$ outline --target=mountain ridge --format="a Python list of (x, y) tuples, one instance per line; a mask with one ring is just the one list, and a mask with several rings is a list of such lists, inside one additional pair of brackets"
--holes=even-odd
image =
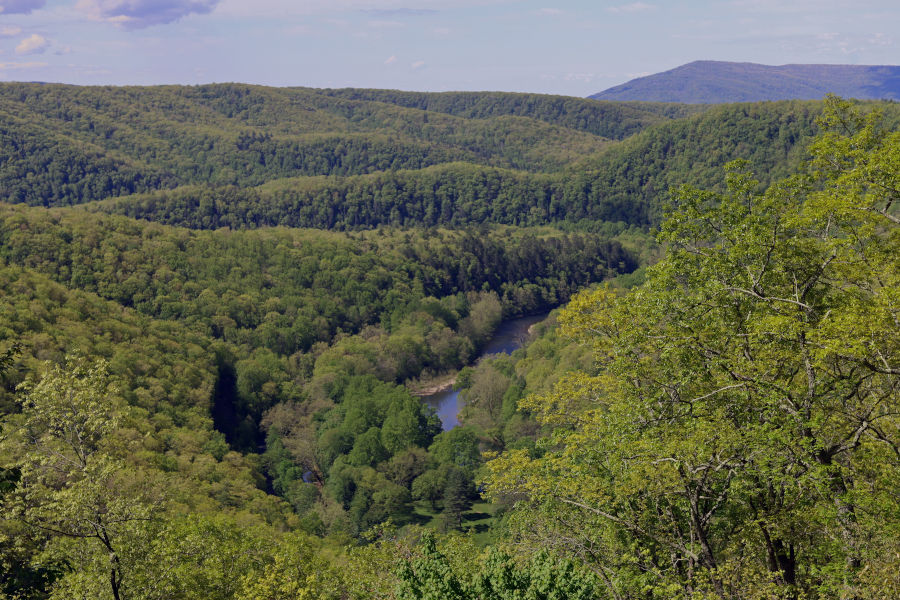
[(638, 78), (588, 97), (597, 100), (675, 102), (691, 104), (709, 104), (782, 100), (819, 100), (829, 93), (861, 99), (877, 99), (900, 100), (900, 66), (880, 65), (790, 64), (774, 66), (755, 63), (702, 60), (685, 64), (670, 70)]

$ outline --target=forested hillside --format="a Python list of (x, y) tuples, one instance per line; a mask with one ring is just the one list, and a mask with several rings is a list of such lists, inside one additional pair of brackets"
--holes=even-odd
[[(34, 84), (1, 84), (0, 106), (0, 598), (664, 598), (826, 598), (841, 585), (866, 598), (865, 572), (890, 572), (895, 491), (896, 317), (896, 105), (807, 102), (742, 104), (703, 109), (676, 105), (603, 102), (541, 95), (270, 88), (232, 84), (189, 87), (97, 88)], [(565, 307), (528, 333), (529, 344), (509, 356), (478, 358), (502, 320)], [(417, 392), (452, 382), (465, 402), (458, 427), (447, 430)]]
[(383, 103), (331, 98), (315, 91), (234, 85), (139, 88), (79, 88), (55, 85), (6, 84), (0, 87), (3, 149), (0, 189), (11, 201), (43, 205), (74, 204), (107, 197), (194, 183), (257, 185), (271, 179), (295, 176), (363, 174), (381, 170), (414, 169), (451, 161), (538, 171), (559, 169), (578, 157), (602, 152), (609, 142), (601, 136), (509, 112), (490, 119), (474, 119), (399, 107)]
[(683, 183), (721, 187), (721, 167), (731, 159), (746, 158), (762, 177), (781, 177), (802, 155), (800, 149), (814, 132), (813, 120), (822, 108), (818, 103), (771, 103), (727, 106), (709, 111), (676, 110), (677, 105), (620, 104), (517, 94), (412, 94), (359, 90), (276, 89), (234, 85), (142, 88), (75, 88), (51, 85), (8, 84), (0, 87), (3, 144), (0, 159), (0, 191), (8, 201), (47, 206), (76, 204), (129, 195), (129, 199), (101, 205), (116, 212), (194, 228), (284, 226), (353, 229), (388, 224), (399, 226), (460, 226), (483, 222), (524, 225), (610, 221), (644, 226), (659, 222), (659, 204), (670, 186)]
[[(576, 165), (554, 174), (536, 173), (480, 166), (469, 163), (448, 163), (417, 170), (398, 170), (348, 177), (309, 177), (275, 180), (255, 188), (193, 186), (108, 200), (89, 208), (195, 228), (282, 226), (351, 229), (376, 227), (380, 225), (461, 227), (484, 222), (530, 226), (552, 223), (596, 230), (605, 222), (644, 227), (658, 222), (670, 188), (686, 182), (718, 189), (723, 186), (722, 166), (735, 158), (747, 159), (766, 181), (783, 176), (803, 158), (803, 148), (815, 132), (815, 119), (821, 109), (820, 103), (786, 103), (723, 106), (697, 116), (653, 127), (592, 158), (580, 158)], [(890, 107), (892, 119), (900, 118), (900, 112)]]
[(647, 127), (672, 118), (683, 117), (702, 112), (705, 108), (680, 104), (663, 104), (612, 102), (597, 102), (573, 97), (526, 94), (453, 92), (439, 93), (405, 92), (393, 90), (347, 89), (328, 89), (321, 92), (331, 97), (381, 102), (409, 108), (448, 114), (473, 119), (483, 119), (506, 115), (527, 117), (608, 138), (620, 140), (639, 132)]

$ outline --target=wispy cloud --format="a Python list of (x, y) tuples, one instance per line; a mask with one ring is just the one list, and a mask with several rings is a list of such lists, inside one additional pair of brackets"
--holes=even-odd
[(136, 29), (170, 23), (192, 14), (205, 14), (210, 12), (219, 4), (220, 0), (79, 0), (76, 5), (77, 9), (85, 13), (92, 19), (119, 25), (127, 29)]
[(270, 17), (285, 18), (289, 16), (320, 14), (333, 14), (337, 12), (356, 12), (384, 18), (423, 17), (453, 10), (475, 8), (487, 5), (501, 5), (510, 3), (510, 0), (412, 0), (337, 0), (243, 0), (222, 0), (216, 14), (233, 16)]
[(423, 60), (419, 60), (412, 63), (411, 66), (412, 69), (419, 69), (425, 66), (426, 62)]
[(439, 11), (434, 9), (394, 8), (390, 9), (366, 9), (361, 12), (375, 16), (388, 18), (391, 17), (416, 17), (433, 15), (439, 13)]
[(50, 46), (50, 42), (44, 37), (38, 34), (32, 34), (32, 35), (24, 39), (16, 46), (15, 51), (17, 55), (24, 55), (41, 54)]
[(368, 21), (367, 25), (372, 28), (381, 29), (386, 29), (401, 28), (406, 27), (404, 23), (397, 21), (378, 20)]
[(564, 81), (574, 81), (586, 83), (590, 83), (596, 78), (596, 74), (592, 73), (567, 73), (564, 77)]
[(536, 14), (544, 16), (558, 16), (563, 14), (564, 12), (563, 10), (555, 8), (542, 8), (538, 10), (537, 9)]
[(835, 10), (859, 10), (859, 0), (832, 0), (825, 2), (818, 0), (792, 0), (788, 2), (781, 0), (732, 0), (729, 4), (740, 11), (763, 14), (767, 13), (780, 14), (815, 14), (819, 12)]
[(0, 0), (0, 14), (27, 14), (44, 7), (46, 3), (46, 0)]
[(13, 37), (19, 35), (22, 31), (21, 27), (13, 26), (4, 26), (0, 28), (0, 37)]
[(869, 44), (873, 46), (890, 46), (894, 44), (893, 39), (885, 34), (880, 32), (871, 35), (868, 40)]
[[(672, 39), (683, 39), (727, 46), (732, 46), (736, 44), (760, 46), (778, 49), (781, 56), (804, 58), (792, 62), (852, 62), (843, 57), (860, 55), (873, 52), (878, 53), (881, 49), (895, 45), (895, 39), (885, 33), (852, 34), (827, 31), (813, 34), (801, 31), (775, 31), (761, 28), (751, 29), (736, 33), (708, 27), (709, 33), (683, 32), (672, 34)], [(791, 60), (771, 60), (766, 64), (783, 64)], [(880, 62), (879, 64), (896, 64), (894, 60)]]
[(38, 68), (47, 67), (49, 63), (43, 62), (0, 62), (0, 70), (17, 70)]
[(625, 14), (649, 11), (656, 7), (653, 5), (642, 2), (636, 2), (615, 6), (611, 6), (607, 8), (607, 11), (615, 14)]
[(398, 60), (396, 56), (397, 55), (393, 55), (389, 57), (384, 61), (385, 66), (386, 65), (390, 65), (395, 63)]
[(845, 56), (851, 56), (868, 51), (874, 48), (890, 46), (893, 45), (893, 39), (882, 33), (877, 33), (869, 35), (851, 35), (829, 34), (820, 34), (816, 36), (818, 43), (815, 45), (819, 53), (823, 53), (837, 49)]

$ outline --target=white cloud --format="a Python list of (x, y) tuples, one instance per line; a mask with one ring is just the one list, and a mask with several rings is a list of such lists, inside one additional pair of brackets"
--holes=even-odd
[(0, 28), (0, 37), (11, 37), (19, 35), (22, 31), (21, 27), (13, 26), (4, 26)]
[(643, 2), (635, 2), (632, 3), (608, 7), (607, 10), (612, 13), (618, 14), (622, 14), (642, 12), (650, 10), (654, 8), (654, 6)]
[(218, 4), (220, 0), (79, 0), (76, 5), (77, 9), (88, 15), (90, 19), (111, 23), (122, 26), (128, 29), (135, 29), (170, 23), (192, 14), (205, 14), (211, 12)]
[(17, 55), (24, 55), (39, 54), (44, 52), (49, 47), (50, 43), (46, 38), (38, 34), (32, 34), (32, 35), (24, 39), (16, 46), (15, 51)]
[(5, 14), (14, 14), (12, 13), (26, 14), (30, 13), (41, 8), (46, 4), (46, 0), (0, 0), (0, 13)]
[(389, 65), (394, 63), (398, 60), (396, 56), (397, 55), (393, 55), (389, 57), (384, 61), (384, 65)]
[(412, 63), (411, 66), (412, 69), (418, 69), (424, 67), (426, 64), (424, 60), (420, 60)]
[(563, 14), (564, 11), (556, 8), (542, 8), (536, 11), (538, 15), (547, 16), (557, 16)]

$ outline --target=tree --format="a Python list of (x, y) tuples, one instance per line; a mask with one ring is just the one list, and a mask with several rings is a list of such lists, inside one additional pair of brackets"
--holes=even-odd
[(400, 581), (396, 595), (399, 600), (466, 600), (467, 596), (464, 582), (457, 576), (443, 554), (437, 550), (433, 536), (425, 535), (422, 541), (422, 557), (405, 563), (401, 567), (399, 573)]
[[(421, 542), (421, 555), (404, 563), (399, 570), (398, 600), (515, 600), (519, 599), (574, 600), (586, 600), (597, 598), (593, 578), (570, 561), (557, 559), (544, 552), (537, 553), (528, 560), (517, 561), (505, 553), (492, 549), (483, 560), (472, 560), (469, 554), (466, 569), (461, 569), (444, 553), (438, 549), (434, 537), (426, 533)], [(453, 552), (455, 544), (452, 537), (444, 541)]]
[(465, 404), (463, 420), (468, 424), (479, 426), (484, 431), (494, 433), (493, 437), (496, 442), (503, 442), (499, 439), (498, 427), (501, 423), (504, 397), (512, 381), (492, 363), (485, 361), (475, 366), (472, 371), (471, 384), (460, 393)]
[(427, 500), (430, 504), (432, 510), (437, 510), (437, 501), (443, 498), (446, 482), (443, 471), (439, 469), (431, 469), (418, 476), (413, 482), (411, 488), (413, 498), (417, 500)]
[(461, 426), (442, 432), (435, 436), (433, 444), (429, 448), (429, 452), (435, 460), (442, 464), (454, 465), (472, 474), (481, 463), (481, 456), (477, 434), (471, 427)]
[(14, 342), (2, 353), (0, 353), (0, 378), (3, 378), (14, 363), (15, 356), (21, 351), (21, 346), (18, 342)]
[(308, 539), (297, 533), (283, 536), (267, 552), (267, 559), (261, 569), (247, 574), (243, 579), (243, 588), (235, 597), (247, 600), (329, 600), (343, 597), (339, 576), (332, 565), (326, 561)]
[(831, 98), (822, 123), (828, 132), (813, 145), (810, 169), (761, 192), (742, 164), (731, 164), (725, 195), (685, 187), (677, 193), (678, 206), (663, 226), (659, 239), (670, 246), (667, 257), (648, 271), (646, 284), (626, 294), (602, 288), (579, 295), (559, 318), (566, 332), (594, 347), (599, 373), (570, 375), (549, 394), (521, 402), (555, 431), (537, 459), (524, 450), (512, 451), (490, 463), (489, 493), (519, 493), (534, 512), (517, 514), (524, 535), (536, 530), (542, 540), (578, 553), (601, 576), (613, 598), (677, 597), (754, 598), (883, 597), (896, 595), (897, 578), (873, 581), (868, 574), (897, 572), (900, 523), (900, 375), (900, 240), (894, 204), (900, 197), (900, 134), (879, 131), (876, 117), (859, 117), (847, 103)]
[[(158, 478), (129, 466), (124, 459), (127, 449), (116, 434), (123, 417), (123, 406), (104, 362), (92, 363), (72, 358), (66, 367), (50, 366), (37, 383), (22, 385), (21, 411), (9, 436), (3, 437), (0, 451), (6, 469), (15, 468), (20, 473), (15, 488), (2, 498), (6, 517), (50, 537), (49, 557), (62, 552), (78, 577), (78, 591), (87, 593), (82, 584), (96, 591), (103, 586), (118, 600), (124, 596), (128, 567), (121, 558), (138, 525), (153, 518), (161, 504)], [(105, 554), (100, 566), (102, 574), (93, 571), (98, 550)], [(92, 541), (95, 546), (81, 544), (73, 549), (67, 540)], [(56, 585), (75, 593), (64, 578)]]
[(452, 464), (446, 464), (441, 467), (445, 472), (443, 478), (445, 482), (443, 491), (444, 515), (457, 528), (462, 526), (462, 514), (471, 507), (473, 498), (476, 494), (471, 474), (465, 470)]
[[(36, 566), (29, 564), (29, 560), (37, 551), (40, 541), (33, 538), (22, 524), (0, 519), (0, 598), (12, 597), (21, 598), (43, 597), (52, 583), (59, 575), (58, 565), (48, 564)], [(16, 489), (21, 473), (17, 467), (8, 468), (0, 467), (0, 506), (2, 506), (6, 495)], [(0, 382), (4, 381), (7, 373), (14, 363), (15, 356), (21, 351), (21, 345), (14, 341), (11, 346), (0, 355)]]

